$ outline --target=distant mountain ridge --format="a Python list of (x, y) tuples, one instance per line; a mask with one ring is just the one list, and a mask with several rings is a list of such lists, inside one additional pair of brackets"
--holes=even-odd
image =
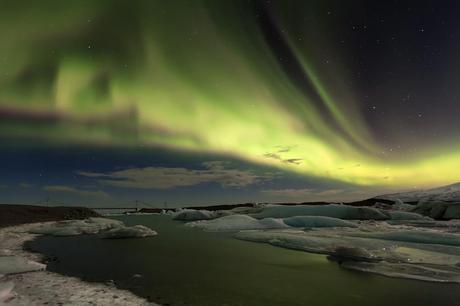
[(390, 200), (394, 201), (398, 199), (404, 202), (408, 202), (429, 201), (460, 202), (460, 182), (449, 185), (425, 190), (421, 190), (406, 192), (390, 194), (382, 195), (373, 198), (376, 199)]

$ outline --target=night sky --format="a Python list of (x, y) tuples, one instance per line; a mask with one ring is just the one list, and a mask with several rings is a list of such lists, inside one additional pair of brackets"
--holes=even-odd
[(460, 3), (456, 1), (249, 1), (194, 1), (93, 1), (0, 1), (0, 203), (56, 203), (74, 205), (128, 205), (136, 200), (160, 207), (185, 205), (254, 202), (344, 201), (369, 197), (385, 192), (431, 187), (460, 181), (460, 18)]

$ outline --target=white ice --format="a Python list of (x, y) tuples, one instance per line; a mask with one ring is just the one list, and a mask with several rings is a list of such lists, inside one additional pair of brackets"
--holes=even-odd
[(217, 213), (211, 211), (205, 210), (183, 209), (173, 214), (173, 219), (176, 220), (188, 221), (207, 220), (212, 219), (216, 217), (217, 217)]
[(135, 225), (137, 226), (127, 227), (114, 228), (107, 231), (102, 234), (102, 238), (108, 239), (125, 238), (137, 238), (153, 236), (157, 235), (157, 232), (145, 226), (141, 225)]

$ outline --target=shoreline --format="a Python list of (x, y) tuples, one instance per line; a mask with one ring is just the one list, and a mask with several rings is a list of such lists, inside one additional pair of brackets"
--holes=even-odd
[[(9, 297), (3, 303), (0, 299), (0, 304), (17, 306), (28, 305), (125, 305), (159, 306), (159, 304), (154, 303), (142, 298), (127, 290), (119, 289), (114, 286), (105, 283), (89, 282), (84, 281), (75, 277), (67, 276), (45, 270), (25, 272), (0, 276), (0, 298), (2, 297), (1, 286), (8, 287), (14, 286)], [(36, 262), (43, 263), (44, 259), (42, 254), (29, 251), (24, 249), (24, 244), (41, 235), (28, 233), (29, 228), (42, 224), (52, 224), (55, 222), (38, 222), (0, 228), (0, 256), (15, 256)]]

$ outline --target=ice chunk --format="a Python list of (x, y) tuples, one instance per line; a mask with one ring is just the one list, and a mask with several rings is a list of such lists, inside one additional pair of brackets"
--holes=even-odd
[(208, 220), (217, 217), (217, 214), (214, 212), (206, 210), (182, 209), (174, 214), (173, 215), (173, 219), (176, 220), (189, 221)]
[(76, 220), (62, 221), (49, 224), (41, 225), (34, 227), (29, 230), (32, 233), (37, 234), (41, 234), (57, 236), (71, 236), (85, 234), (95, 234), (105, 230), (121, 227), (124, 225), (121, 221), (111, 219), (103, 218), (90, 218), (88, 219), (80, 220)]
[(102, 238), (108, 239), (125, 238), (136, 238), (147, 237), (157, 235), (157, 233), (151, 229), (145, 226), (141, 225), (135, 225), (137, 226), (115, 228), (111, 229), (106, 232), (103, 233)]
[(258, 220), (247, 215), (229, 215), (223, 217), (211, 220), (207, 220), (192, 222), (185, 224), (188, 226), (199, 228), (209, 231), (235, 231), (246, 230), (259, 229), (282, 228), (287, 228), (288, 226), (282, 222), (282, 220), (270, 218)]
[(295, 217), (284, 218), (283, 221), (286, 225), (293, 227), (358, 227), (355, 223), (336, 218), (321, 216), (293, 216)]
[(428, 218), (428, 220), (431, 219), (417, 213), (412, 212), (398, 211), (389, 211), (387, 212), (390, 216), (392, 221), (393, 220), (423, 220)]
[(259, 219), (266, 218), (285, 218), (295, 216), (322, 216), (352, 220), (366, 220), (370, 219), (375, 220), (384, 220), (389, 219), (389, 217), (377, 209), (369, 207), (355, 207), (346, 205), (330, 204), (328, 205), (296, 205), (290, 206), (280, 205), (266, 206), (261, 212), (256, 214), (252, 214), (252, 216)]
[(46, 265), (17, 256), (0, 256), (0, 274), (11, 274), (27, 272), (33, 271), (44, 270), (46, 267)]

